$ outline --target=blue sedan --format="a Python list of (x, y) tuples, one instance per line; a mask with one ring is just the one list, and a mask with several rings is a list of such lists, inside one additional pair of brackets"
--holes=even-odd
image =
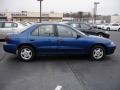
[(5, 38), (6, 42), (6, 44), (4, 44), (4, 50), (7, 52), (12, 53), (17, 55), (20, 60), (27, 61), (33, 60), (36, 56), (40, 55), (44, 55), (53, 54), (51, 55), (60, 54), (71, 54), (69, 55), (78, 54), (84, 54), (89, 55), (92, 60), (99, 60), (103, 59), (106, 55), (113, 54), (115, 50), (116, 46), (111, 40), (101, 37), (94, 36), (90, 35), (86, 35), (78, 30), (67, 25), (60, 24), (54, 23), (56, 24), (50, 24), (44, 23), (46, 24), (36, 24), (30, 27), (24, 31), (19, 34), (15, 35), (16, 34), (10, 35), (9, 35)]

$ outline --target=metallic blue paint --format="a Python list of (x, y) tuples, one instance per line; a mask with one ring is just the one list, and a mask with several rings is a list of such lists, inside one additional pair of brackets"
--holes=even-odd
[[(10, 35), (8, 36), (9, 40), (4, 45), (4, 50), (7, 52), (11, 53), (16, 54), (16, 52), (19, 46), (22, 45), (30, 45), (35, 48), (38, 55), (43, 54), (89, 54), (89, 52), (92, 47), (92, 46), (96, 45), (100, 45), (104, 46), (106, 50), (106, 54), (110, 54), (114, 53), (114, 51), (116, 47), (116, 45), (110, 40), (105, 38), (94, 36), (90, 35), (92, 36), (82, 35), (82, 33), (78, 32), (79, 36), (80, 35), (82, 36), (78, 38), (76, 37), (61, 37), (57, 36), (47, 37), (37, 36), (33, 36), (32, 37), (31, 32), (41, 25), (42, 24), (37, 24), (35, 25), (34, 25), (29, 28), (23, 32), (17, 35)], [(56, 25), (58, 24), (53, 24)], [(35, 41), (32, 41), (33, 40)]]

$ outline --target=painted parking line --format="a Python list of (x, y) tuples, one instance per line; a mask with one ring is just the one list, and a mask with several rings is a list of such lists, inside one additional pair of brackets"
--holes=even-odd
[(59, 85), (54, 89), (57, 90), (62, 90), (62, 86), (60, 85)]

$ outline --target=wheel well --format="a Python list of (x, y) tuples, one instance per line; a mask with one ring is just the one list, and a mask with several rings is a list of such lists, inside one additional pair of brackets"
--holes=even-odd
[(17, 47), (17, 51), (20, 47), (24, 46), (28, 46), (32, 47), (35, 51), (36, 53), (36, 49), (33, 45), (26, 43), (22, 44), (21, 44)]
[(110, 29), (110, 27), (107, 27), (107, 29)]
[(104, 35), (104, 33), (100, 32), (98, 32), (97, 35), (102, 34), (100, 35)]
[(96, 46), (102, 46), (105, 50), (105, 52), (107, 52), (107, 48), (104, 44), (98, 43), (99, 44), (95, 44), (90, 47), (89, 54), (91, 50), (91, 49)]

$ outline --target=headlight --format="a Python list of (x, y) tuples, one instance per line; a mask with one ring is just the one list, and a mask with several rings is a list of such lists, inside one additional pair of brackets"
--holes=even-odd
[(115, 45), (115, 43), (113, 42), (111, 42), (111, 45)]
[(105, 33), (109, 34), (108, 30), (107, 32), (106, 30)]

